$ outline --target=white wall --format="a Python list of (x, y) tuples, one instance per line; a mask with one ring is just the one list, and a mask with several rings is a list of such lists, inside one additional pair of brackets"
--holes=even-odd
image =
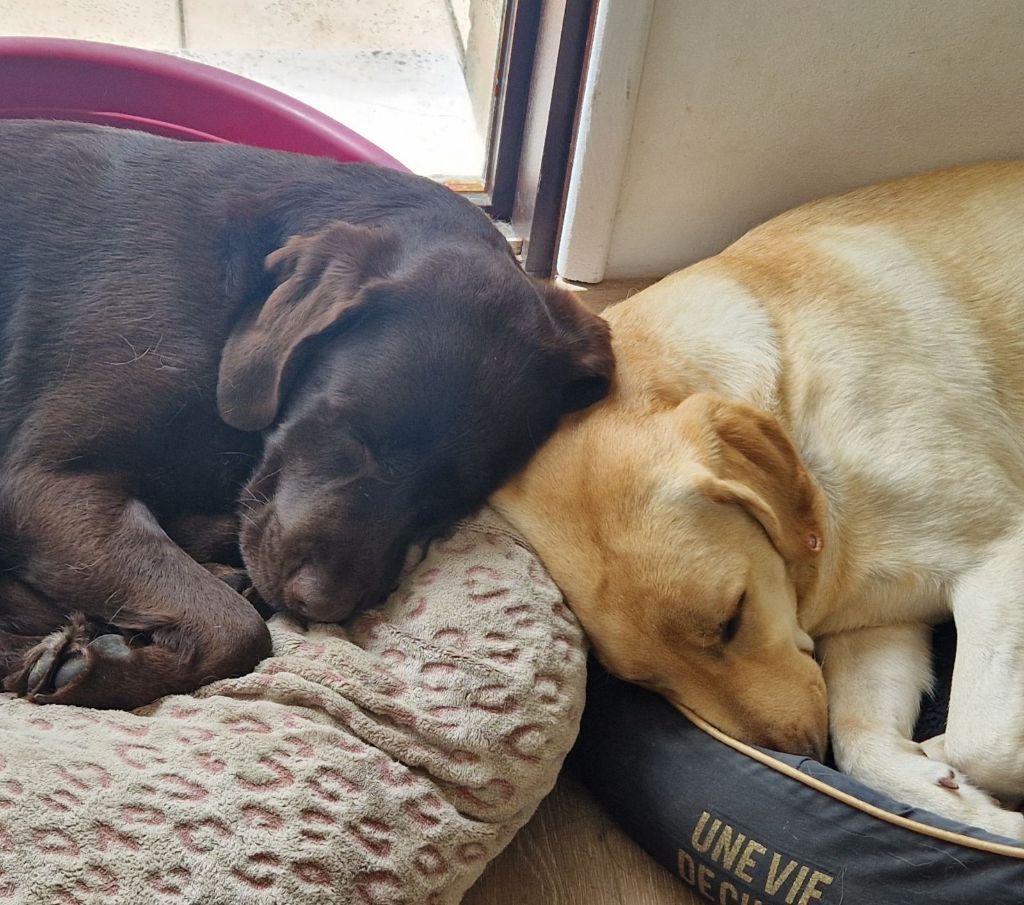
[[(838, 190), (936, 166), (996, 157), (1024, 156), (1024, 2), (1020, 0), (655, 0), (626, 165), (608, 246), (606, 278), (662, 274), (719, 250), (752, 225), (796, 203)], [(601, 180), (601, 173), (583, 173), (576, 178)], [(572, 242), (572, 223), (564, 230), (565, 242)]]

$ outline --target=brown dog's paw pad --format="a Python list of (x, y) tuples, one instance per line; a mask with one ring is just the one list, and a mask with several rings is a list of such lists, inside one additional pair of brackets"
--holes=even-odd
[(125, 637), (119, 634), (103, 634), (98, 636), (88, 645), (88, 649), (106, 659), (126, 659), (130, 657), (131, 650)]
[[(124, 636), (110, 631), (108, 627), (91, 623), (79, 614), (74, 614), (65, 628), (48, 636), (25, 654), (20, 670), (9, 674), (4, 684), (7, 689), (38, 703), (78, 703), (67, 698), (68, 694), (90, 680), (89, 676), (97, 670), (125, 663), (132, 654), (131, 641)], [(135, 636), (140, 642), (147, 640), (142, 636)]]
[(53, 675), (51, 682), (53, 689), (59, 689), (67, 685), (73, 681), (88, 668), (88, 663), (85, 657), (80, 655), (76, 655), (62, 663), (61, 665)]
[(58, 649), (45, 649), (38, 658), (29, 671), (25, 681), (26, 685), (24, 693), (32, 694), (46, 687), (57, 661)]
[(51, 682), (54, 690), (60, 689), (70, 684), (84, 674), (94, 665), (96, 658), (103, 660), (126, 660), (130, 655), (130, 649), (125, 638), (117, 634), (103, 634), (98, 636), (88, 644), (85, 652), (73, 652), (60, 666), (53, 675)]

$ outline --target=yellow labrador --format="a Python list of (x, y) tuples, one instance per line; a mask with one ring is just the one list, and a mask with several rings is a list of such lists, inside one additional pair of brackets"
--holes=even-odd
[[(572, 419), (493, 501), (533, 543), (589, 633), (599, 658), (615, 673), (659, 692), (740, 739), (794, 752), (821, 753), (830, 727), (840, 768), (902, 800), (1011, 837), (1024, 838), (1024, 818), (990, 799), (1015, 802), (1024, 794), (1024, 163), (998, 163), (949, 170), (864, 189), (797, 208), (750, 232), (720, 255), (678, 272), (609, 311), (619, 371), (611, 396), (594, 410)], [(953, 614), (960, 635), (947, 732), (923, 748), (910, 741), (921, 693), (930, 683), (929, 626)]]

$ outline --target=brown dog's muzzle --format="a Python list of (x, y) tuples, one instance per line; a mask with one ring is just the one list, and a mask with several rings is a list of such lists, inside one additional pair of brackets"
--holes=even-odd
[(346, 620), (358, 612), (383, 600), (394, 582), (385, 580), (369, 585), (357, 577), (347, 580), (345, 575), (335, 576), (316, 563), (306, 562), (284, 582), (280, 606), (275, 608), (286, 610), (311, 621), (320, 622), (338, 622)]

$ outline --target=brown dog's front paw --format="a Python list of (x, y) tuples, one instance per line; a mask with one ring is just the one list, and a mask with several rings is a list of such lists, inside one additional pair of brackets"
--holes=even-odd
[(132, 656), (128, 640), (123, 635), (107, 632), (101, 633), (81, 614), (74, 614), (65, 628), (51, 634), (25, 654), (21, 668), (10, 673), (5, 682), (5, 688), (31, 700), (46, 703), (72, 697), (74, 688), (87, 680), (92, 670), (109, 671), (107, 667), (122, 664)]
[(131, 615), (131, 627), (73, 614), (66, 627), (45, 637), (24, 653), (17, 667), (8, 674), (4, 687), (35, 703), (72, 705), (109, 709), (136, 709), (167, 695), (188, 693), (213, 680), (245, 674), (271, 652), (270, 633), (263, 619), (245, 598), (212, 579), (203, 590), (210, 599), (209, 607), (197, 610), (200, 617), (190, 622), (151, 618), (146, 622)]

